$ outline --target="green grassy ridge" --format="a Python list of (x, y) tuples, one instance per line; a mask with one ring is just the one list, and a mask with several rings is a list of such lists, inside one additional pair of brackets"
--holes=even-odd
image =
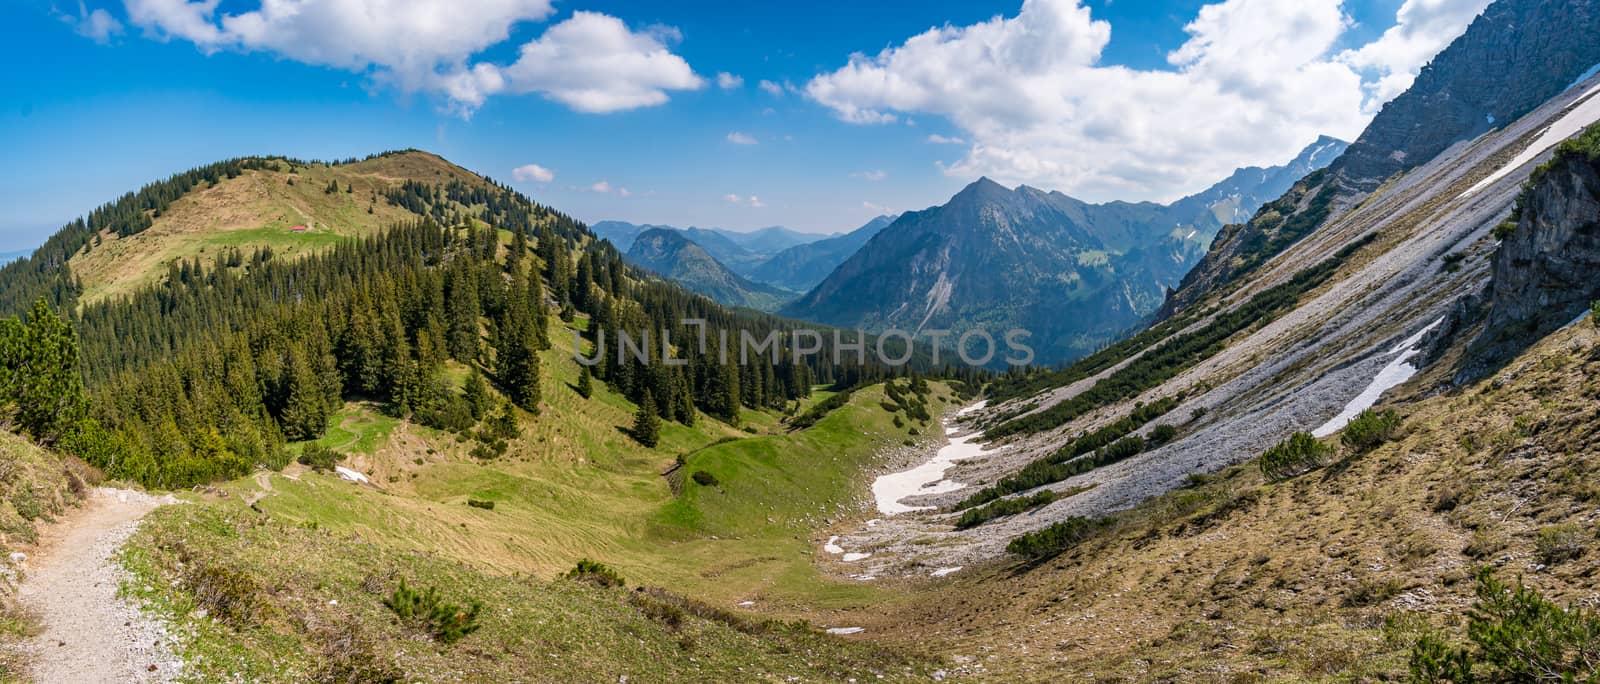
[[(811, 520), (834, 515), (833, 511), (857, 499), (862, 478), (882, 446), (903, 442), (912, 430), (927, 431), (936, 426), (932, 419), (925, 424), (913, 422), (897, 429), (893, 414), (881, 408), (887, 397), (881, 384), (850, 392), (847, 402), (799, 432), (725, 442), (698, 451), (685, 460), (688, 470), (710, 472), (721, 484), (715, 488), (691, 485), (655, 518), (665, 534), (769, 535), (782, 528), (809, 530)], [(936, 407), (947, 406), (956, 399), (944, 385), (930, 382), (937, 388), (930, 395)]]
[[(851, 677), (872, 681), (926, 680), (934, 664), (869, 645), (831, 637), (803, 624), (771, 622), (718, 610), (660, 592), (600, 588), (588, 583), (491, 574), (432, 554), (400, 550), (352, 536), (203, 505), (170, 506), (151, 514), (121, 558), (134, 577), (123, 589), (172, 621), (184, 638), (181, 648), (189, 675), (200, 681), (229, 680), (296, 682), (328, 679), (336, 666), (365, 663), (403, 673), (405, 681), (618, 681), (625, 676), (631, 681), (840, 681)], [(404, 579), (411, 587), (437, 587), (450, 602), (482, 601), (481, 629), (448, 648), (396, 622), (382, 601)], [(209, 576), (230, 578), (219, 593), (230, 598), (237, 613), (224, 613), (194, 591)]]

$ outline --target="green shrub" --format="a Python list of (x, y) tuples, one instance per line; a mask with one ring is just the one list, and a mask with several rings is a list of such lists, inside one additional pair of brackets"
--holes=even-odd
[(1590, 546), (1592, 535), (1581, 527), (1569, 523), (1542, 528), (1536, 535), (1536, 553), (1541, 562), (1550, 565), (1580, 557)]
[(1519, 583), (1512, 588), (1496, 579), (1488, 566), (1477, 571), (1476, 601), (1468, 614), (1467, 636), (1470, 645), (1454, 646), (1437, 634), (1424, 635), (1412, 648), (1409, 665), (1412, 682), (1496, 683), (1533, 682), (1592, 682), (1600, 680), (1600, 616), (1584, 607), (1563, 608), (1543, 598), (1538, 592)]
[(403, 624), (425, 632), (442, 644), (452, 644), (478, 630), (481, 626), (478, 621), (483, 604), (473, 600), (466, 609), (443, 601), (434, 587), (428, 587), (420, 592), (410, 589), (402, 578), (396, 590), (383, 602)]
[(697, 470), (692, 474), (691, 478), (694, 482), (703, 486), (710, 486), (714, 487), (719, 485), (719, 481), (712, 473), (702, 470)]
[(1514, 234), (1517, 227), (1517, 222), (1513, 221), (1506, 221), (1496, 225), (1493, 231), (1493, 235), (1496, 240), (1502, 241), (1508, 238)]
[(1036, 561), (1051, 558), (1090, 538), (1097, 532), (1109, 524), (1109, 520), (1104, 518), (1094, 519), (1075, 516), (1051, 525), (1043, 529), (1014, 538), (1007, 544), (1007, 551)]
[(303, 446), (301, 454), (297, 460), (300, 464), (310, 467), (317, 472), (325, 472), (333, 469), (336, 464), (344, 459), (344, 455), (320, 444), (314, 443), (307, 443)]
[(1389, 409), (1378, 411), (1368, 409), (1363, 411), (1350, 421), (1341, 432), (1341, 442), (1347, 447), (1358, 453), (1364, 453), (1396, 438), (1403, 421), (1396, 411)]
[(469, 499), (466, 504), (471, 507), (487, 510), (494, 510), (495, 506), (495, 502), (491, 500)]
[(1021, 513), (1043, 507), (1057, 500), (1061, 496), (1050, 490), (1043, 490), (1031, 496), (997, 500), (985, 506), (966, 510), (955, 523), (956, 529), (968, 529), (997, 518)]
[(1259, 465), (1264, 475), (1271, 480), (1278, 481), (1295, 477), (1320, 467), (1333, 450), (1308, 433), (1297, 432), (1287, 439), (1268, 449), (1259, 459)]
[(605, 564), (585, 558), (580, 560), (572, 570), (565, 574), (565, 578), (577, 581), (591, 582), (603, 587), (621, 587), (625, 585), (624, 579), (614, 570)]
[(1149, 440), (1152, 445), (1160, 445), (1168, 443), (1176, 438), (1179, 431), (1177, 427), (1169, 424), (1157, 424), (1150, 432)]

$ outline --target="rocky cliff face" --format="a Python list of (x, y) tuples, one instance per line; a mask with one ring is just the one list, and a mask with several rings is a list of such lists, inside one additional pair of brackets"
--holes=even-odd
[(1426, 164), (1453, 145), (1514, 122), (1571, 86), (1600, 61), (1600, 0), (1502, 0), (1494, 3), (1424, 69), (1406, 92), (1387, 103), (1354, 143), (1320, 175), (1306, 178), (1277, 200), (1264, 205), (1248, 223), (1223, 229), (1207, 254), (1162, 307), (1163, 317), (1203, 299), (1216, 288), (1233, 282), (1340, 215), (1394, 175)]
[(1483, 296), (1472, 298), (1458, 310), (1456, 317), (1472, 316), (1472, 308), (1478, 308), (1485, 327), (1473, 343), (1457, 375), (1458, 383), (1478, 377), (1534, 342), (1574, 320), (1600, 298), (1600, 210), (1600, 136), (1598, 125), (1581, 137), (1563, 145), (1549, 164), (1537, 171), (1520, 198), (1513, 229), (1501, 231), (1503, 238), (1492, 259), (1492, 279)]
[(1410, 89), (1387, 104), (1343, 157), (1330, 167), (1334, 174), (1357, 189), (1371, 190), (1388, 177), (1426, 162), (1456, 142), (1471, 139), (1520, 117), (1556, 95), (1600, 60), (1600, 3), (1595, 0), (1503, 0), (1490, 5), (1468, 29), (1421, 71)]

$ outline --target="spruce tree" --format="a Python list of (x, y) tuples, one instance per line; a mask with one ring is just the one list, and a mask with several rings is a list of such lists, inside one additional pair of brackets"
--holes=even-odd
[(593, 393), (592, 378), (588, 365), (580, 365), (580, 374), (577, 385), (577, 391), (579, 395), (585, 399), (591, 398)]
[(464, 397), (467, 402), (472, 416), (474, 420), (481, 420), (489, 410), (492, 399), (489, 394), (489, 390), (480, 373), (475, 368), (469, 375), (463, 390)]
[(306, 359), (304, 352), (292, 347), (286, 369), (287, 399), (280, 419), (285, 437), (292, 441), (315, 439), (321, 436), (327, 424), (327, 407), (321, 384)]
[(647, 390), (637, 411), (633, 428), (633, 435), (638, 442), (644, 446), (653, 448), (659, 443), (660, 422), (655, 401), (651, 394)]

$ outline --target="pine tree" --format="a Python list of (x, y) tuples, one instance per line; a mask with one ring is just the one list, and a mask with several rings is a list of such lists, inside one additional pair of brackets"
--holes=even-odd
[(0, 405), (10, 403), (16, 412), (16, 421), (25, 433), (40, 441), (54, 442), (76, 427), (87, 415), (88, 407), (79, 373), (79, 351), (73, 329), (55, 314), (42, 297), (34, 303), (25, 326), (12, 320), (1, 337), (8, 338), (0, 346), (6, 372), (5, 395), (0, 397)]
[(633, 436), (642, 445), (653, 448), (659, 443), (660, 419), (658, 415), (655, 400), (647, 390), (637, 411), (633, 428)]
[(467, 402), (474, 420), (481, 420), (489, 410), (492, 399), (487, 385), (478, 371), (474, 369), (469, 375), (463, 390), (464, 397)]
[(291, 348), (286, 370), (287, 398), (280, 420), (283, 426), (284, 436), (293, 441), (316, 439), (322, 435), (327, 423), (327, 407), (321, 384), (306, 359), (304, 352), (297, 348)]
[(579, 395), (585, 399), (591, 398), (593, 393), (592, 380), (591, 373), (588, 366), (584, 365), (580, 365), (580, 374), (577, 385), (577, 391)]

